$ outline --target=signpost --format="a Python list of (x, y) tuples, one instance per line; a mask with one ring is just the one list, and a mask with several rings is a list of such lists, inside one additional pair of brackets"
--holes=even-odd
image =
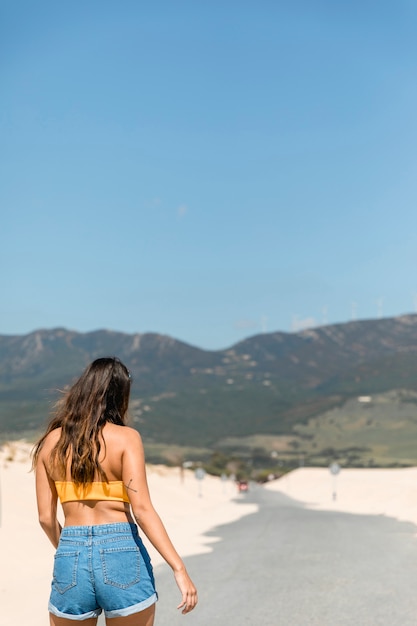
[(222, 490), (224, 494), (226, 491), (226, 485), (228, 478), (226, 474), (224, 473), (222, 473), (220, 477), (222, 484), (223, 488)]
[(340, 467), (338, 463), (334, 462), (329, 466), (329, 470), (332, 476), (333, 482), (332, 500), (336, 500), (337, 498), (337, 477), (340, 472)]
[(198, 496), (201, 497), (202, 495), (202, 482), (205, 478), (206, 472), (203, 468), (197, 468), (195, 471), (195, 478), (197, 479), (199, 488), (198, 489)]

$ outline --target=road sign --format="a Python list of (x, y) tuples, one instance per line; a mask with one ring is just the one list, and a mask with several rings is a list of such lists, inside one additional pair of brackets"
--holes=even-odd
[(334, 462), (329, 466), (329, 470), (332, 476), (333, 480), (333, 486), (332, 499), (335, 500), (337, 499), (337, 477), (340, 472), (340, 467), (338, 463)]
[(197, 479), (199, 487), (198, 492), (198, 496), (201, 497), (202, 495), (202, 482), (205, 477), (206, 473), (204, 469), (200, 467), (195, 470), (195, 478)]
[(329, 467), (330, 473), (335, 476), (339, 474), (341, 468), (340, 468), (339, 464), (335, 463), (332, 463)]
[(197, 468), (195, 471), (195, 478), (200, 481), (204, 479), (206, 474), (206, 471), (202, 468)]

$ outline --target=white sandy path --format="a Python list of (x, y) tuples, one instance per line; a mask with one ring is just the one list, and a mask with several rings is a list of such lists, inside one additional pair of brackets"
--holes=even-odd
[[(403, 521), (411, 522), (417, 525), (417, 467), (400, 469), (341, 469), (340, 473), (335, 477), (331, 475), (328, 469), (322, 468), (301, 468), (291, 472), (280, 479), (267, 484), (266, 488), (280, 492), (305, 504), (310, 508), (361, 514), (384, 515)], [(337, 495), (333, 500), (333, 493)]]
[[(0, 503), (1, 507), (0, 542), (0, 626), (14, 626), (18, 624), (29, 624), (33, 626), (48, 626), (47, 601), (49, 592), (54, 550), (38, 525), (34, 485), (34, 475), (30, 471), (29, 452), (30, 448), (25, 442), (14, 442), (12, 449), (6, 445), (0, 451)], [(155, 506), (163, 520), (178, 551), (183, 557), (212, 551), (210, 544), (216, 541), (215, 537), (203, 536), (206, 532), (219, 525), (232, 522), (243, 516), (257, 511), (257, 505), (238, 502), (235, 486), (229, 482), (225, 483), (216, 478), (208, 476), (200, 483), (196, 480), (193, 472), (186, 470), (182, 481), (178, 469), (171, 469), (161, 466), (149, 466), (147, 470), (151, 495)], [(160, 565), (162, 560), (158, 553), (147, 544), (154, 565)], [(6, 460), (13, 455), (13, 461)]]

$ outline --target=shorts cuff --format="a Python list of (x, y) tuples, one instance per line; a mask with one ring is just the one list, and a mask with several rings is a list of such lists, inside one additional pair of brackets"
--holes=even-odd
[(54, 615), (58, 617), (66, 618), (67, 619), (77, 621), (82, 621), (90, 618), (97, 617), (101, 614), (102, 610), (101, 608), (96, 609), (96, 610), (81, 614), (70, 614), (64, 613), (60, 611), (53, 605), (49, 601), (48, 607), (48, 611)]
[(153, 604), (157, 602), (158, 596), (155, 591), (150, 597), (143, 601), (125, 608), (118, 609), (110, 611), (104, 610), (106, 618), (125, 617), (144, 610), (149, 607)]

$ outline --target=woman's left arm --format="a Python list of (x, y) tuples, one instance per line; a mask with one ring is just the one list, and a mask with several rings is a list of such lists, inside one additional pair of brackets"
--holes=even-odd
[(57, 493), (54, 483), (48, 474), (43, 460), (41, 455), (38, 461), (36, 469), (36, 492), (39, 522), (42, 528), (55, 548), (58, 546), (61, 530), (61, 526), (58, 521), (57, 516)]

